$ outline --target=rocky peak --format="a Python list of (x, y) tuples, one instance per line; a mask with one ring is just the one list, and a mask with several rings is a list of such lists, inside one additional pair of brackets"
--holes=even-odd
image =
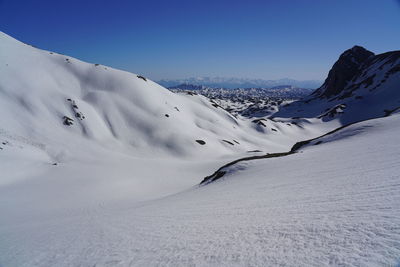
[(371, 57), (375, 54), (371, 52), (360, 46), (355, 46), (350, 49), (346, 50), (339, 58), (335, 63), (329, 73), (327, 78), (324, 83), (319, 89), (315, 91), (314, 95), (323, 98), (328, 98), (332, 96), (336, 95), (342, 91), (346, 86), (356, 75), (359, 71), (362, 64), (367, 61)]

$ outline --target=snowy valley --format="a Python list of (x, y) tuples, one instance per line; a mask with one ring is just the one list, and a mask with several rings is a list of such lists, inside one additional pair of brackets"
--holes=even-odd
[(400, 68), (400, 50), (377, 55), (359, 46), (346, 50), (333, 66), (322, 86), (314, 91), (292, 86), (268, 88), (231, 89), (200, 87), (167, 89), (143, 76), (32, 47), (0, 32), (0, 266), (310, 266), (333, 265), (356, 266), (395, 266), (400, 263)]

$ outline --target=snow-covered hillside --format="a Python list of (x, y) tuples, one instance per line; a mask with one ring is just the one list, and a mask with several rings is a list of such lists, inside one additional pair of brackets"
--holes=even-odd
[[(0, 198), (2, 207), (0, 251), (0, 262), (5, 266), (231, 266), (340, 266), (396, 266), (400, 261), (400, 189), (399, 185), (400, 147), (398, 140), (400, 128), (400, 115), (356, 124), (340, 132), (328, 143), (306, 147), (299, 153), (284, 157), (245, 162), (235, 166), (224, 179), (201, 187), (196, 187), (175, 195), (157, 200), (138, 204), (129, 199), (114, 205), (105, 205), (101, 203), (89, 209), (60, 211), (49, 217), (41, 215), (29, 220), (18, 219), (15, 213), (30, 212), (31, 208), (28, 203), (17, 211), (5, 210), (4, 200), (10, 201), (11, 189), (1, 191)], [(36, 190), (33, 183), (29, 188)]]
[[(0, 266), (262, 266), (269, 265), (302, 266), (341, 265), (366, 266), (396, 265), (400, 263), (400, 186), (400, 147), (398, 141), (400, 126), (399, 103), (399, 52), (375, 55), (358, 47), (346, 51), (334, 66), (323, 86), (307, 99), (293, 102), (282, 108), (286, 101), (277, 99), (263, 100), (259, 106), (250, 105), (245, 107), (248, 114), (231, 111), (233, 115), (222, 107), (225, 103), (192, 93), (174, 93), (142, 76), (96, 64), (86, 63), (70, 57), (38, 49), (20, 42), (0, 31)], [(241, 162), (227, 166), (224, 175), (205, 185), (199, 185), (202, 179), (227, 163), (244, 157), (259, 158), (270, 156), (275, 157)], [(287, 153), (296, 142), (314, 138), (292, 153)], [(247, 101), (227, 99), (229, 105), (246, 106)], [(373, 118), (379, 118), (362, 122), (328, 133), (347, 124)]]
[[(233, 151), (240, 151), (244, 152), (262, 144), (267, 145), (258, 131), (248, 132), (251, 128), (244, 122), (238, 120), (220, 108), (213, 106), (209, 100), (200, 96), (177, 95), (141, 76), (95, 64), (88, 64), (73, 58), (37, 49), (19, 42), (1, 32), (0, 37), (0, 78), (1, 92), (0, 105), (3, 118), (1, 128), (13, 134), (20, 135), (45, 144), (47, 153), (56, 161), (65, 161), (72, 156), (74, 148), (80, 148), (83, 143), (96, 143), (111, 149), (140, 151), (140, 154), (159, 153), (188, 156), (201, 155), (229, 154)], [(235, 140), (241, 143), (234, 146), (226, 145), (223, 139), (231, 141)], [(203, 140), (206, 144), (202, 146), (197, 140)]]
[[(251, 121), (234, 117), (204, 96), (175, 94), (140, 75), (117, 70), (101, 65), (86, 63), (70, 57), (38, 49), (20, 42), (1, 32), (0, 39), (0, 108), (2, 116), (0, 128), (0, 165), (2, 172), (0, 183), (2, 214), (14, 215), (28, 220), (29, 216), (51, 213), (57, 210), (81, 208), (125, 199), (146, 200), (178, 192), (198, 183), (200, 179), (219, 166), (234, 159), (245, 155), (286, 150), (298, 140), (310, 135), (317, 136), (325, 131), (316, 126), (305, 130), (298, 126), (291, 126), (272, 121), (264, 122), (265, 127)], [(22, 212), (27, 202), (33, 204), (29, 212)]]

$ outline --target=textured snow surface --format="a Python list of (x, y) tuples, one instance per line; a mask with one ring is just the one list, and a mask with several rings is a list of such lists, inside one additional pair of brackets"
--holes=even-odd
[[(299, 153), (285, 157), (246, 162), (233, 166), (234, 170), (222, 180), (202, 187), (196, 187), (166, 198), (140, 203), (128, 200), (110, 205), (97, 204), (81, 210), (63, 210), (45, 217), (13, 222), (11, 212), (5, 212), (2, 204), (2, 221), (11, 220), (8, 224), (1, 223), (0, 232), (1, 237), (0, 246), (1, 263), (5, 266), (183, 266), (264, 266), (268, 265), (303, 266), (339, 265), (350, 266), (375, 266), (396, 265), (400, 259), (400, 145), (398, 137), (400, 130), (400, 115), (356, 124), (339, 132), (326, 143), (306, 147)], [(0, 191), (0, 203), (4, 203), (4, 194)], [(20, 209), (31, 209), (28, 203)]]

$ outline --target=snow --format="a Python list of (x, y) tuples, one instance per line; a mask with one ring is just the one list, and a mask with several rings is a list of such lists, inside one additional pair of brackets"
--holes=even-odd
[[(173, 93), (148, 79), (144, 80), (134, 74), (80, 61), (70, 57), (34, 48), (22, 43), (0, 32), (0, 169), (0, 266), (194, 266), (337, 265), (372, 266), (400, 264), (400, 218), (399, 145), (400, 115), (361, 122), (313, 141), (295, 154), (283, 157), (243, 162), (230, 166), (224, 178), (204, 186), (198, 185), (203, 178), (230, 161), (257, 154), (288, 151), (295, 142), (319, 136), (339, 127), (345, 122), (381, 116), (387, 99), (390, 108), (398, 99), (396, 90), (376, 91), (378, 105), (364, 113), (359, 111), (370, 104), (366, 88), (361, 89), (367, 101), (363, 104), (343, 103), (339, 101), (314, 103), (315, 109), (297, 112), (310, 115), (296, 118), (288, 111), (303, 108), (302, 104), (295, 103), (279, 117), (260, 116), (256, 121), (239, 116), (235, 117), (203, 96)], [(325, 108), (336, 113), (329, 119), (319, 118)], [(397, 76), (393, 76), (383, 85), (395, 87)], [(64, 115), (74, 120), (71, 126), (63, 123)], [(198, 144), (195, 140), (205, 140), (205, 145)]]
[[(248, 155), (247, 151), (260, 150), (267, 152), (278, 152), (287, 149), (303, 136), (318, 136), (326, 130), (319, 127), (311, 127), (305, 131), (298, 127), (283, 126), (284, 135), (275, 134), (268, 135), (267, 129), (261, 129), (250, 121), (234, 117), (202, 96), (175, 94), (148, 79), (144, 81), (134, 74), (95, 64), (86, 63), (70, 57), (38, 49), (22, 43), (0, 32), (0, 103), (2, 118), (0, 129), (0, 140), (11, 141), (20, 148), (4, 147), (0, 154), (5, 170), (1, 185), (28, 179), (38, 183), (43, 180), (33, 174), (57, 177), (56, 181), (77, 177), (85, 184), (95, 173), (99, 181), (108, 181), (111, 174), (120, 191), (125, 191), (129, 188), (141, 188), (130, 193), (138, 199), (150, 199), (177, 192), (196, 183), (198, 179), (219, 165), (241, 156)], [(24, 172), (19, 164), (27, 158), (29, 168)], [(163, 179), (160, 187), (160, 174), (168, 174), (173, 178)], [(72, 119), (72, 125), (64, 125), (64, 116)], [(206, 145), (199, 145), (195, 140), (204, 140)], [(79, 201), (86, 203), (83, 192)], [(96, 186), (102, 182), (92, 181)], [(58, 185), (51, 190), (60, 190)], [(47, 185), (54, 183), (44, 181)]]
[[(400, 261), (400, 176), (398, 170), (400, 162), (400, 146), (397, 141), (400, 128), (400, 115), (395, 115), (388, 118), (359, 123), (339, 132), (329, 143), (306, 147), (299, 153), (285, 157), (268, 159), (242, 163), (222, 180), (202, 187), (195, 187), (181, 193), (152, 201), (137, 203), (130, 199), (110, 205), (99, 204), (88, 209), (72, 210), (53, 216), (4, 223), (4, 218), (10, 218), (9, 213), (1, 213), (7, 215), (2, 219), (0, 251), (5, 265), (74, 266), (186, 266), (190, 265), (209, 266), (263, 266), (267, 265), (304, 266), (338, 265), (353, 266), (373, 266), (394, 265)], [(5, 192), (1, 192), (2, 204)]]

